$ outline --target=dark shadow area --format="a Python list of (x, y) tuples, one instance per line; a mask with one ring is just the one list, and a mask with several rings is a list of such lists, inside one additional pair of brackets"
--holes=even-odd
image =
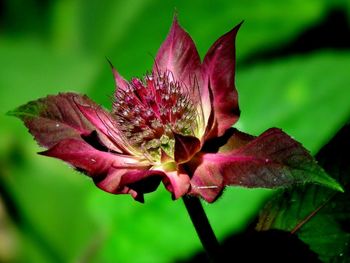
[(16, 35), (19, 33), (27, 33), (29, 32), (45, 36), (49, 34), (50, 24), (46, 21), (50, 21), (51, 11), (54, 1), (44, 0), (19, 0), (15, 1), (7, 0), (0, 0), (0, 34), (3, 30), (8, 34)]
[(4, 0), (0, 0), (0, 26), (3, 25), (4, 21), (5, 11), (5, 2)]
[[(296, 235), (293, 235), (287, 232), (276, 230), (272, 230), (264, 232), (258, 232), (254, 230), (254, 223), (248, 230), (240, 234), (231, 236), (224, 240), (222, 244), (222, 257), (221, 262), (226, 262), (245, 263), (249, 262), (290, 263), (294, 262), (303, 263), (320, 263), (316, 254), (309, 249), (308, 246), (298, 239)], [(209, 263), (205, 253), (202, 252), (195, 255), (187, 261), (177, 261), (177, 263)]]
[(251, 55), (242, 62), (242, 66), (246, 66), (257, 63), (276, 59), (282, 57), (300, 54), (303, 54), (318, 50), (325, 49), (345, 50), (350, 48), (350, 22), (349, 24), (346, 11), (339, 8), (340, 9), (332, 9), (324, 19), (301, 33), (292, 41), (278, 48), (274, 47)]

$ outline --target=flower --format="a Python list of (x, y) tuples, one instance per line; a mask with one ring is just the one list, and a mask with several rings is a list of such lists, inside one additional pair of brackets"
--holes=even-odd
[(192, 39), (182, 28), (175, 17), (168, 35), (157, 53), (152, 71), (142, 78), (136, 78), (126, 81), (111, 64), (116, 86), (115, 96), (111, 112), (107, 111), (86, 96), (73, 93), (62, 93), (30, 102), (10, 113), (22, 119), (38, 143), (47, 149), (39, 154), (61, 159), (92, 178), (95, 184), (103, 190), (115, 194), (129, 194), (138, 201), (144, 201), (144, 194), (155, 190), (162, 181), (175, 200), (185, 195), (199, 196), (209, 202), (215, 201), (227, 185), (236, 185), (248, 187), (284, 187), (299, 183), (314, 182), (338, 189), (337, 183), (325, 174), (310, 155), (301, 145), (279, 129), (273, 128), (256, 137), (243, 133), (232, 127), (239, 118), (238, 95), (235, 86), (235, 40), (240, 24), (219, 38), (210, 48), (202, 62)]

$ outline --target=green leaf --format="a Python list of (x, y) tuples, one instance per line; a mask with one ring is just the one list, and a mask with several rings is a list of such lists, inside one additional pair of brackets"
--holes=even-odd
[(348, 69), (350, 65), (350, 52), (343, 52), (320, 51), (322, 52), (299, 56), (289, 57), (282, 60), (277, 60), (270, 63), (257, 64), (248, 69), (236, 72), (241, 115), (239, 122), (235, 125), (238, 129), (251, 134), (259, 134), (269, 127), (276, 127), (281, 128), (314, 154), (332, 137), (332, 133), (337, 131), (347, 120), (350, 114), (350, 106), (349, 102), (350, 94), (350, 81)]
[(309, 245), (311, 249), (319, 255), (320, 259), (326, 262), (347, 262), (350, 258), (350, 230), (347, 226), (350, 219), (350, 192), (348, 188), (350, 181), (350, 165), (346, 154), (350, 146), (350, 125), (347, 125), (318, 153), (317, 158), (321, 164), (333, 177), (342, 182), (344, 186), (347, 190), (344, 194), (317, 186), (309, 186), (285, 191), (276, 196), (272, 201), (270, 201), (261, 213), (257, 227), (259, 231), (274, 229), (285, 230), (297, 235), (303, 241)]

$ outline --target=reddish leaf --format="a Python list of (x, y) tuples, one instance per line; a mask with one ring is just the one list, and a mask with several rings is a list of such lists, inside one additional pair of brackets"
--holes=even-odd
[(252, 141), (237, 149), (223, 153), (202, 153), (195, 156), (195, 161), (189, 165), (195, 168), (193, 176), (191, 180), (192, 190), (192, 194), (200, 195), (205, 199), (210, 202), (214, 201), (222, 189), (224, 185), (235, 185), (247, 187), (262, 187), (266, 188), (289, 187), (296, 184), (317, 183), (341, 191), (341, 187), (320, 168), (311, 156), (301, 145), (279, 129), (270, 129)]
[(45, 98), (30, 102), (9, 113), (10, 115), (14, 115), (22, 120), (28, 128), (30, 133), (32, 134), (40, 145), (47, 147), (51, 147), (62, 140), (70, 138), (80, 138), (82, 134), (90, 134), (95, 128), (84, 116), (75, 103), (76, 98), (88, 105), (97, 106), (96, 104), (87, 97), (72, 93), (62, 93), (56, 96), (48, 96)]

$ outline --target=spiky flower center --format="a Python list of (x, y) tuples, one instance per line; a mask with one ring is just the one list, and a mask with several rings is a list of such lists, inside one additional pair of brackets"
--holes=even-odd
[(195, 136), (198, 129), (198, 123), (197, 102), (191, 91), (193, 87), (187, 87), (183, 84), (175, 80), (170, 72), (166, 72), (146, 75), (143, 80), (137, 78), (133, 78), (126, 89), (117, 88), (116, 96), (116, 100), (113, 105), (113, 112), (120, 130), (125, 138), (132, 147), (138, 150), (150, 160), (154, 162), (159, 162), (166, 155), (171, 158), (174, 158), (174, 146), (175, 142), (173, 132), (185, 135), (190, 135)]

